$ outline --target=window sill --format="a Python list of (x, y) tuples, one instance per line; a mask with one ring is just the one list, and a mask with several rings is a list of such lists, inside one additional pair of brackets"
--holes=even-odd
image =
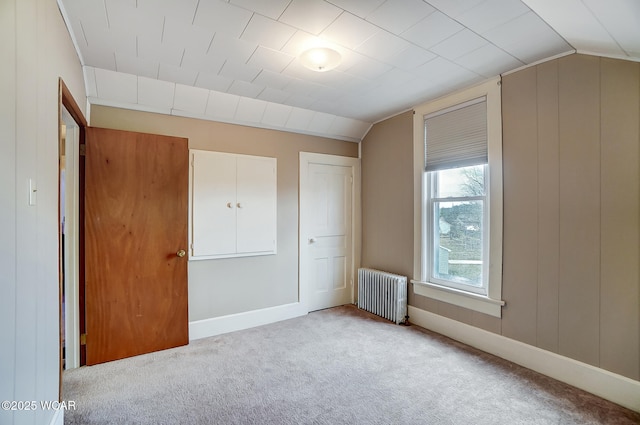
[(413, 290), (415, 294), (438, 300), (486, 314), (496, 317), (501, 318), (501, 310), (505, 303), (503, 300), (499, 300), (476, 294), (445, 287), (432, 283), (415, 280), (410, 280), (413, 285)]

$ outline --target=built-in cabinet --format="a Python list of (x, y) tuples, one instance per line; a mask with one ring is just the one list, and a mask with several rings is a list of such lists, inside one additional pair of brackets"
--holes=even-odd
[(207, 259), (276, 254), (277, 248), (277, 162), (275, 158), (234, 154), (197, 150), (191, 150), (191, 206), (190, 259)]

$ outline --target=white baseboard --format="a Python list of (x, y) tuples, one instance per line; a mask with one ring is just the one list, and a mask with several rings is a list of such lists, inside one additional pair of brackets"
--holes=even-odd
[(50, 420), (50, 425), (64, 425), (64, 409), (60, 408), (61, 409), (57, 409), (54, 411), (54, 415), (51, 421)]
[(635, 411), (640, 412), (640, 382), (527, 344), (493, 333), (410, 306), (408, 308), (411, 323), (438, 333), (538, 372), (608, 400)]
[(189, 339), (194, 340), (245, 329), (263, 325), (306, 315), (309, 311), (300, 303), (293, 303), (284, 305), (219, 317), (189, 322)]

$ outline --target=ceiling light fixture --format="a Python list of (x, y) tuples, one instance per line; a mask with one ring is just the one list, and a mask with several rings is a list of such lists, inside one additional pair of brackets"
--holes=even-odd
[(341, 63), (341, 54), (332, 49), (324, 47), (317, 47), (304, 51), (299, 58), (302, 64), (307, 68), (317, 72), (325, 72), (335, 68)]

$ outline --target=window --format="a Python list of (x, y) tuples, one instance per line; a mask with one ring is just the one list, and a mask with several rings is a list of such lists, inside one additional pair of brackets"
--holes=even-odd
[(414, 124), (414, 145), (416, 184), (416, 246), (414, 293), (500, 317), (502, 304), (501, 295), (502, 244), (502, 177), (500, 100), (499, 79), (484, 84), (415, 108)]

